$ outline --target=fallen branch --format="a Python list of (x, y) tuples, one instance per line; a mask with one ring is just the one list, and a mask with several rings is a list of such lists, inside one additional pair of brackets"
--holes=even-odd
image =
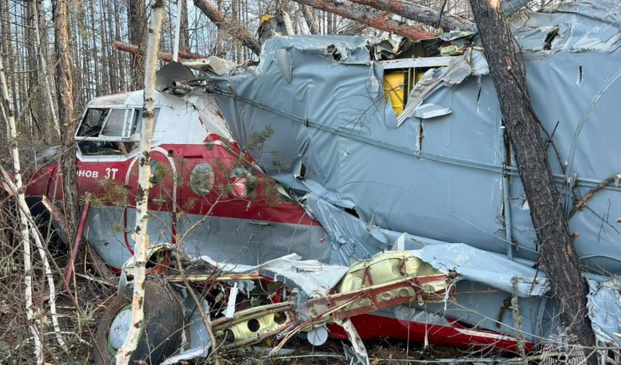
[(81, 277), (90, 281), (93, 281), (108, 287), (115, 288), (116, 288), (117, 285), (118, 284), (107, 280), (97, 278), (90, 275), (83, 274), (79, 273), (77, 273), (74, 275)]
[(252, 50), (256, 55), (260, 55), (261, 51), (261, 46), (258, 40), (239, 23), (233, 20), (228, 19), (208, 0), (194, 0), (193, 3), (197, 7), (217, 26), (219, 30), (229, 33), (232, 36), (240, 40), (242, 44)]
[(621, 172), (607, 178), (594, 187), (577, 202), (574, 207), (574, 211), (578, 211), (582, 209), (591, 198), (599, 191), (604, 188), (608, 185), (616, 181), (618, 181), (620, 176), (621, 176)]
[(414, 40), (431, 39), (437, 36), (424, 30), (418, 29), (414, 27), (403, 24), (388, 17), (370, 14), (360, 9), (356, 8), (338, 0), (292, 0), (301, 4), (306, 5), (352, 20), (356, 21), (377, 29), (392, 33)]
[(47, 210), (50, 214), (53, 221), (56, 221), (60, 228), (60, 229), (65, 236), (70, 239), (67, 226), (68, 226), (67, 220), (63, 212), (56, 206), (44, 195), (42, 198), (42, 203)]
[(475, 29), (475, 24), (465, 19), (458, 16), (443, 14), (440, 17), (440, 12), (432, 8), (406, 1), (398, 0), (350, 0), (351, 2), (372, 7), (376, 9), (386, 11), (420, 23), (447, 30), (462, 29)]
[[(137, 53), (144, 53), (144, 50), (142, 50), (136, 45), (125, 43), (118, 41), (114, 41), (112, 46), (116, 49), (127, 52), (136, 54)], [(208, 57), (204, 55), (194, 53), (179, 51), (178, 56), (184, 59), (207, 59)], [(158, 52), (157, 58), (167, 62), (173, 62), (173, 55), (163, 52)]]

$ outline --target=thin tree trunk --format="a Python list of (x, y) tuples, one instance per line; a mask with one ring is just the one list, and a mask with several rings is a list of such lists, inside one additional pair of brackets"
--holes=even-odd
[(249, 48), (257, 55), (259, 55), (261, 51), (261, 46), (258, 40), (240, 24), (238, 22), (228, 19), (219, 11), (213, 5), (209, 0), (193, 0), (195, 6), (197, 7), (218, 27), (220, 31), (227, 32), (234, 37), (242, 42), (243, 45)]
[(29, 118), (33, 127), (32, 132), (32, 137), (37, 140), (41, 139), (44, 132), (38, 122), (44, 114), (42, 109), (43, 103), (41, 89), (39, 86), (39, 75), (38, 58), (34, 31), (36, 19), (35, 15), (33, 3), (27, 2), (22, 5), (25, 7), (22, 20), (24, 23), (24, 37), (27, 55), (26, 62), (28, 87), (27, 85), (28, 96), (28, 100), (25, 106), (30, 112), (21, 115)]
[(309, 28), (310, 33), (313, 34), (320, 34), (320, 31), (318, 26), (316, 22), (310, 7), (306, 5), (301, 4), (301, 7), (302, 13)]
[[(42, 340), (33, 306), (32, 291), (32, 258), (27, 216), (22, 210), (19, 211), (20, 221), (20, 235), (24, 256), (24, 282), (25, 308), (30, 330), (33, 338), (34, 346), (34, 352), (37, 364), (43, 364), (44, 360)], [(9, 134), (8, 137), (10, 141), (13, 163), (15, 184), (17, 188), (17, 199), (25, 201), (21, 172), (17, 142), (17, 133), (14, 114), (9, 97), (3, 64), (0, 56), (0, 97), (2, 114), (8, 125)]]
[[(71, 88), (72, 92), (71, 95), (74, 109), (76, 106), (80, 109), (80, 100), (85, 99), (84, 92), (84, 86), (85, 84), (83, 74), (79, 71), (84, 68), (83, 63), (82, 50), (81, 43), (84, 37), (77, 36), (80, 34), (79, 19), (77, 19), (76, 10), (67, 8), (66, 16), (67, 22), (67, 29), (72, 31), (68, 35), (67, 39), (68, 43), (67, 52), (72, 61), (76, 63), (77, 67), (72, 67), (70, 72), (71, 76)], [(59, 109), (59, 121), (62, 125), (62, 117)]]
[[(435, 38), (435, 35), (423, 30), (410, 26), (404, 25), (392, 19), (381, 16), (372, 15), (362, 10), (358, 9), (338, 0), (292, 0), (304, 5), (308, 5), (314, 8), (322, 10), (329, 13), (338, 15), (344, 18), (350, 19), (378, 29), (392, 33), (415, 40), (424, 39), (430, 39)], [(330, 31), (329, 27), (326, 31)]]
[[(116, 89), (114, 91), (116, 92), (127, 89), (126, 85), (127, 81), (125, 70), (125, 64), (124, 59), (119, 52), (114, 52), (116, 63), (118, 70), (118, 81), (115, 85)], [(114, 35), (115, 39), (120, 39), (121, 31), (121, 26), (119, 6), (117, 1), (111, 1), (114, 5), (114, 12), (115, 26)], [(108, 2), (109, 8), (111, 8), (109, 4)]]
[(561, 311), (560, 315), (561, 323), (568, 336), (570, 344), (589, 345), (592, 336), (587, 315), (586, 302), (587, 286), (581, 274), (580, 265), (563, 211), (550, 167), (545, 146), (540, 137), (540, 123), (534, 111), (527, 89), (523, 61), (514, 48), (514, 41), (509, 27), (498, 1), (482, 0), (470, 0), (471, 5), (483, 44), (493, 80), (498, 94), (504, 123), (514, 150), (521, 180), (523, 184), (537, 238), (541, 244), (543, 260), (550, 278)]
[(70, 56), (70, 50), (68, 44), (67, 0), (56, 0), (53, 2), (55, 35), (56, 63), (56, 79), (59, 119), (62, 125), (61, 142), (61, 152), (60, 156), (63, 179), (64, 205), (64, 211), (68, 219), (70, 239), (76, 234), (80, 216), (78, 197), (75, 140), (75, 125), (73, 118), (74, 111), (73, 106), (72, 62)]
[[(101, 20), (99, 25), (99, 29), (101, 40), (101, 50), (102, 52), (101, 63), (103, 78), (102, 83), (104, 90), (104, 94), (108, 94), (113, 92), (113, 85), (111, 81), (112, 75), (112, 66), (113, 64), (112, 59), (109, 55), (109, 48), (108, 29), (109, 25), (107, 21), (109, 17), (114, 16), (111, 14), (107, 14), (103, 11), (102, 6), (100, 6)], [(99, 4), (101, 5), (101, 0), (100, 0)]]
[(35, 20), (35, 28), (36, 43), (38, 50), (39, 61), (43, 72), (43, 84), (44, 90), (50, 110), (48, 114), (52, 120), (52, 126), (53, 134), (56, 138), (60, 138), (60, 129), (52, 94), (52, 88), (50, 84), (49, 71), (44, 50), (44, 45), (41, 41), (39, 24), (40, 24), (39, 18), (40, 14), (35, 4), (34, 10), (36, 19)]
[[(105, 71), (107, 66), (107, 59), (103, 57), (99, 60), (99, 51), (98, 42), (95, 25), (96, 25), (95, 19), (94, 0), (89, 1), (90, 23), (90, 29), (92, 44), (90, 47), (89, 58), (93, 61), (94, 77), (95, 96), (99, 96), (106, 93), (102, 91), (102, 87), (105, 89), (107, 82), (105, 75)], [(100, 71), (104, 73), (103, 82), (101, 79)], [(104, 36), (105, 33), (100, 32), (100, 36)], [(101, 45), (105, 44), (102, 40)], [(90, 69), (90, 62), (89, 64), (89, 71)]]
[[(144, 32), (147, 22), (145, 11), (145, 4), (144, 0), (129, 0), (128, 12), (129, 30), (129, 37), (130, 43), (138, 45), (139, 48), (144, 50), (146, 47), (146, 33)], [(145, 62), (143, 53), (139, 52), (132, 56), (132, 66), (130, 70), (131, 75), (132, 89), (137, 90), (143, 87), (144, 83), (144, 68)]]
[(139, 151), (139, 162), (138, 193), (136, 199), (136, 218), (134, 254), (135, 262), (132, 309), (132, 323), (125, 342), (117, 354), (117, 365), (127, 365), (137, 346), (144, 324), (144, 284), (146, 273), (146, 251), (148, 244), (147, 226), (148, 222), (148, 200), (151, 174), (150, 161), (151, 141), (153, 133), (154, 120), (155, 76), (163, 13), (163, 0), (154, 0), (151, 5), (151, 22), (149, 28), (148, 45), (145, 60), (144, 110)]
[(190, 51), (189, 42), (189, 32), (188, 28), (189, 24), (188, 16), (187, 1), (183, 0), (177, 0), (181, 2), (181, 17), (180, 30), (180, 34), (179, 51)]
[(326, 14), (327, 20), (327, 34), (335, 34), (333, 23), (333, 14), (329, 13)]
[[(235, 63), (241, 63), (241, 47), (240, 42), (235, 36), (233, 43), (232, 49), (233, 59)], [(239, 20), (239, 0), (231, 0), (231, 12), (232, 22), (239, 24), (241, 24)]]
[[(3, 19), (5, 20), (5, 28), (3, 31), (3, 39), (5, 39), (5, 50), (7, 57), (7, 61), (9, 69), (13, 71), (17, 69), (15, 62), (15, 50), (13, 46), (13, 38), (11, 26), (11, 22), (9, 5), (9, 1), (7, 0), (4, 9)], [(13, 113), (15, 113), (14, 118), (17, 119), (17, 94), (18, 92), (16, 78), (15, 74), (12, 74), (9, 79), (11, 89), (12, 97), (12, 103)]]

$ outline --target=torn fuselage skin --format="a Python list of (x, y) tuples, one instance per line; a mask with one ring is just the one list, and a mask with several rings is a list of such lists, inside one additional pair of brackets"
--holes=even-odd
[[(396, 58), (386, 60), (386, 46), (358, 37), (278, 37), (266, 43), (260, 65), (229, 77), (210, 75), (207, 79), (236, 140), (245, 141), (252, 133), (268, 124), (275, 126), (274, 141), (265, 147), (278, 152), (278, 160), (292, 171), (272, 170), (270, 154), (259, 162), (269, 174), (304, 195), (307, 208), (326, 230), (333, 250), (330, 262), (348, 265), (351, 260), (367, 260), (377, 251), (389, 249), (406, 231), (402, 249), (417, 250), (432, 246), (445, 247), (459, 241), (494, 255), (485, 261), (466, 256), (486, 273), (488, 264), (505, 264), (504, 258), (520, 267), (531, 268), (541, 253), (512, 153), (507, 146), (498, 101), (484, 55), (474, 36), (462, 33), (395, 49)], [(616, 121), (616, 96), (621, 90), (618, 65), (621, 54), (621, 30), (608, 19), (621, 10), (615, 1), (588, 1), (556, 5), (539, 13), (528, 13), (513, 24), (516, 38), (525, 59), (533, 105), (550, 137), (548, 142), (551, 167), (562, 193), (571, 231), (579, 232), (574, 243), (587, 275), (602, 283), (608, 275), (621, 272), (621, 231), (616, 220), (621, 214), (621, 193), (616, 184), (601, 184), (620, 172), (612, 151), (621, 128)], [(522, 271), (514, 267), (505, 272), (509, 279), (498, 280), (496, 275), (456, 283), (456, 306), (427, 306), (425, 313), (437, 313), (483, 329), (496, 330), (497, 319), (504, 334), (515, 333), (515, 327), (504, 303), (509, 295), (519, 290), (519, 312), (526, 318), (521, 329), (537, 343), (537, 338), (551, 339), (560, 331), (555, 320), (556, 303), (544, 292), (536, 295), (506, 286), (513, 275), (521, 279)], [(589, 209), (575, 209), (574, 202), (589, 195)], [(606, 325), (609, 343), (619, 344), (610, 324)], [(462, 247), (450, 253), (459, 257), (471, 251)], [(446, 253), (440, 255), (449, 263), (462, 266)], [(304, 166), (304, 179), (299, 178), (298, 166)]]
[[(235, 197), (250, 191), (248, 171), (263, 171), (301, 196), (304, 208), (294, 202), (281, 210), (242, 199), (220, 211), (183, 246), (190, 257), (215, 256), (218, 260), (180, 277), (178, 273), (164, 273), (181, 293), (184, 279), (201, 288), (218, 288), (202, 303), (187, 304), (212, 309), (217, 336), (233, 349), (280, 333), (283, 344), (287, 335), (306, 330), (321, 339), (325, 324), (333, 337), (350, 339), (362, 354), (361, 338), (391, 337), (464, 347), (485, 346), (517, 352), (517, 334), (525, 332), (528, 350), (541, 343), (559, 347), (553, 338), (562, 333), (557, 320), (557, 304), (549, 297), (546, 274), (531, 267), (540, 253), (517, 171), (505, 139), (497, 98), (483, 53), (472, 34), (454, 33), (396, 50), (395, 60), (386, 47), (359, 37), (278, 37), (266, 43), (261, 62), (256, 68), (232, 72), (228, 66), (208, 78), (207, 93), (196, 93), (218, 107), (208, 118), (225, 119), (232, 138), (206, 139), (206, 132), (192, 133), (171, 123), (186, 118), (194, 107), (167, 99), (160, 106), (174, 105), (169, 121), (162, 138), (184, 133), (186, 139), (201, 136), (196, 143), (161, 142), (154, 153), (156, 162), (173, 173), (158, 175), (163, 185), (150, 200), (155, 218), (151, 242), (175, 242), (176, 232), (187, 232), (208, 213), (211, 200), (186, 207), (197, 214), (177, 215), (177, 209), (211, 188), (219, 177), (230, 182)], [(527, 63), (529, 90), (545, 128), (552, 131), (549, 144), (555, 147), (552, 169), (565, 193), (565, 205), (572, 231), (580, 232), (575, 245), (587, 272), (621, 273), (620, 235), (615, 218), (621, 216), (621, 195), (616, 184), (608, 184), (587, 200), (589, 209), (572, 209), (575, 198), (585, 197), (618, 170), (614, 158), (601, 158), (614, 149), (620, 126), (614, 123), (618, 78), (620, 31), (614, 26), (600, 28), (620, 5), (610, 1), (563, 4), (547, 12), (533, 13), (515, 23), (515, 33)], [(102, 124), (96, 136), (77, 130), (82, 141), (101, 144), (81, 150), (83, 179), (124, 176), (120, 186), (131, 182), (131, 122), (119, 132), (128, 140), (113, 140)], [(96, 249), (105, 250), (114, 239), (120, 244), (109, 251), (115, 267), (131, 256), (131, 238), (125, 226), (113, 229), (120, 216), (128, 228), (132, 225), (126, 208), (111, 204), (89, 217)], [(258, 151), (250, 151), (254, 162), (241, 171), (229, 163), (230, 174), (210, 175), (214, 155), (231, 156), (225, 147), (237, 141), (243, 146), (268, 130), (274, 131)], [(390, 265), (383, 282), (367, 266), (379, 257), (375, 253), (392, 250), (409, 253), (438, 272), (406, 275), (400, 265)], [(293, 251), (322, 263), (316, 272), (289, 260), (285, 266), (261, 266), (247, 272), (234, 272), (241, 265), (263, 264)], [(619, 344), (617, 314), (608, 318), (593, 316), (598, 342)], [(615, 299), (613, 309), (621, 305), (602, 277), (585, 273), (592, 280), (590, 304), (605, 309), (605, 300)], [(209, 346), (199, 330), (179, 356), (199, 353)], [(139, 97), (132, 103), (119, 101), (126, 122), (140, 105)], [(333, 280), (322, 284), (318, 294), (304, 289), (313, 286), (315, 274), (327, 275)], [(203, 179), (192, 178), (176, 156), (191, 160)], [(104, 99), (91, 106), (110, 118), (113, 100)], [(184, 171), (184, 188), (175, 187), (174, 171)], [(47, 179), (41, 191), (53, 193), (58, 180)], [(87, 167), (91, 162), (108, 162), (102, 171)], [(254, 303), (245, 298), (263, 286)], [(247, 239), (229, 236), (231, 232), (243, 232)], [(522, 316), (521, 326), (516, 325), (513, 312)], [(597, 37), (591, 29), (606, 29)], [(205, 119), (194, 119), (195, 125), (203, 125)], [(189, 321), (196, 324), (195, 310)]]

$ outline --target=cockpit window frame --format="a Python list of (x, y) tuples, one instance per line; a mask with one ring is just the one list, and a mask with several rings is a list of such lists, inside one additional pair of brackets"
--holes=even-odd
[[(140, 131), (136, 131), (138, 123), (141, 119), (143, 106), (113, 105), (108, 106), (102, 105), (92, 106), (87, 107), (77, 128), (75, 134), (76, 144), (78, 157), (82, 159), (125, 159), (129, 156), (137, 153), (137, 146), (140, 141)], [(122, 130), (120, 135), (104, 135), (105, 131), (110, 119), (113, 110), (120, 110), (124, 111), (123, 117)], [(95, 128), (95, 132), (89, 135), (88, 131), (81, 131), (91, 110), (103, 110), (105, 114), (96, 126), (91, 126), (90, 130)], [(157, 123), (160, 108), (156, 106), (154, 116), (154, 123)], [(86, 145), (90, 146), (87, 153)]]

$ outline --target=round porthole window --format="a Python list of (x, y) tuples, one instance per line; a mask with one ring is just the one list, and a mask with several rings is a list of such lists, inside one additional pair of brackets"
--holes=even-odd
[(193, 192), (199, 195), (205, 195), (209, 193), (213, 188), (215, 183), (215, 175), (212, 167), (207, 163), (197, 163), (193, 168), (190, 174), (190, 186)]

